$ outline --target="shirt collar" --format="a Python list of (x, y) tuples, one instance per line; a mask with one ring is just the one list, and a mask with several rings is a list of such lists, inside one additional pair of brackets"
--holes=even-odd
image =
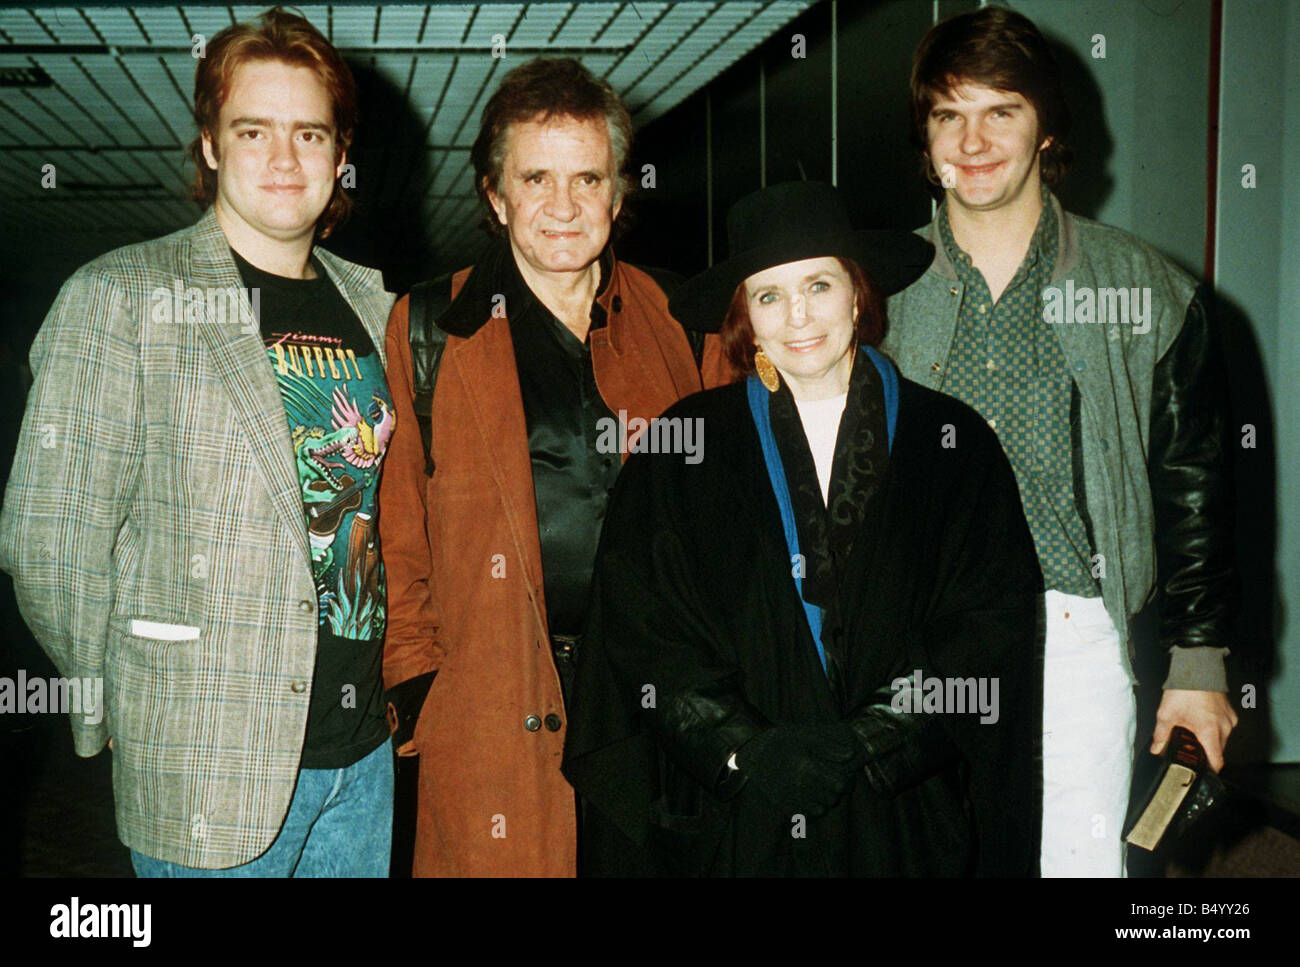
[[(518, 267), (508, 241), (501, 240), (504, 251), (496, 261), (498, 290), (505, 295), (508, 316), (518, 312), (521, 316), (536, 310), (541, 311), (561, 325), (526, 283)], [(608, 242), (597, 260), (600, 272), (600, 280), (591, 310), (591, 330), (606, 326), (611, 308), (617, 311), (621, 309), (621, 299), (617, 298), (612, 281), (615, 260), (612, 247)]]
[[(1056, 247), (1058, 226), (1051, 193), (1044, 182), (1040, 186), (1042, 202), (1039, 219), (1024, 258), (1013, 279), (1013, 284), (1037, 266), (1040, 260), (1052, 256)], [(969, 282), (973, 274), (977, 272), (970, 257), (956, 241), (948, 218), (947, 199), (938, 208), (936, 215), (936, 225), (941, 243), (959, 279), (964, 282)], [(1051, 269), (1050, 262), (1045, 268)]]
[[(472, 266), (459, 292), (449, 308), (439, 320), (439, 325), (446, 333), (467, 339), (478, 331), (491, 317), (499, 296), (504, 296), (507, 316), (523, 314), (544, 306), (524, 281), (519, 271), (508, 239), (496, 239), (488, 245), (481, 258)], [(604, 327), (611, 312), (616, 315), (622, 310), (622, 302), (616, 281), (617, 263), (611, 245), (607, 244), (598, 259), (601, 271), (601, 281), (593, 306), (592, 329)], [(619, 327), (610, 327), (611, 342), (617, 353), (619, 346), (615, 334)]]

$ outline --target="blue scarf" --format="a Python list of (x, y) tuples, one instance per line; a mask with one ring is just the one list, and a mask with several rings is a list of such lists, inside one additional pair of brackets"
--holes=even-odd
[[(795, 572), (794, 564), (799, 558), (800, 550), (792, 502), (782, 461), (772, 429), (769, 410), (770, 393), (755, 374), (747, 379), (747, 394), (769, 477), (779, 508), (797, 590), (824, 672), (827, 668), (825, 649), (822, 639), (822, 609), (803, 599), (803, 577)], [(864, 345), (859, 348), (867, 354), (881, 377), (885, 402), (888, 442), (891, 452), (898, 410), (898, 375), (892, 362), (873, 348)]]

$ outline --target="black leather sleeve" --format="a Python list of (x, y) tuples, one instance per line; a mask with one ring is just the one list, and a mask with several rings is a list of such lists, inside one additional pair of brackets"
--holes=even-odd
[(1203, 294), (1199, 289), (1190, 304), (1180, 333), (1155, 367), (1152, 393), (1148, 471), (1154, 509), (1160, 613), (1159, 636), (1162, 649), (1230, 645), (1230, 623), (1236, 592), (1232, 524), (1230, 448), (1235, 442), (1227, 426), (1227, 392), (1223, 355), (1206, 310)]

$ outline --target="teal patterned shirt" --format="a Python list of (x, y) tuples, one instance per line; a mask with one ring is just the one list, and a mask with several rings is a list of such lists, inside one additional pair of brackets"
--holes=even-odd
[(936, 213), (940, 237), (964, 289), (947, 370), (941, 389), (976, 409), (996, 432), (1015, 474), (1047, 589), (1088, 597), (1100, 596), (1100, 586), (1093, 576), (1086, 527), (1074, 502), (1070, 417), (1072, 381), (1057, 337), (1042, 317), (1041, 291), (1049, 282), (1057, 258), (1058, 225), (1044, 186), (1042, 213), (1024, 260), (996, 303), (984, 278), (953, 237), (945, 202)]

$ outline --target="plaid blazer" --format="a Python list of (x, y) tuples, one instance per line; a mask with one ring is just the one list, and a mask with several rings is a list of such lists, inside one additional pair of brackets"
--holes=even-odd
[[(285, 409), (248, 299), (216, 216), (210, 209), (196, 224), (163, 238), (114, 250), (82, 267), (66, 282), (32, 345), (33, 379), (0, 521), (0, 566), (13, 575), (19, 610), (64, 677), (102, 677), (105, 710), (71, 716), (78, 755), (95, 756), (111, 736), (117, 827), (122, 843), (151, 857), (195, 867), (224, 868), (255, 859), (275, 839), (293, 794), (303, 742), (316, 655), (317, 609), (306, 524)], [(383, 289), (380, 274), (317, 248), (314, 252), (383, 355), (385, 324), (394, 298)]]

